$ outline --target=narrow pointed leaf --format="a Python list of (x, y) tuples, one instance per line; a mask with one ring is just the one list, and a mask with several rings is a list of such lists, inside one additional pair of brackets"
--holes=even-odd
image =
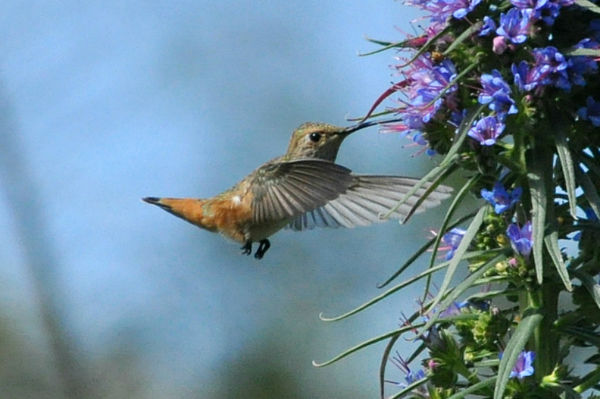
[(575, 3), (579, 6), (588, 10), (596, 13), (600, 13), (600, 7), (588, 0), (575, 0)]
[(593, 299), (596, 305), (600, 308), (600, 286), (591, 275), (581, 270), (577, 270), (573, 272), (576, 277), (580, 280), (585, 288), (589, 293)]
[(461, 390), (455, 394), (446, 399), (461, 399), (470, 394), (475, 393), (492, 386), (496, 383), (497, 377), (493, 377), (488, 379), (481, 381), (473, 385)]
[[(398, 276), (408, 267), (433, 244), (436, 243), (434, 247), (434, 252), (438, 245), (439, 247), (440, 236), (442, 231), (445, 231), (445, 228), (442, 228), (439, 235), (434, 238), (430, 240), (409, 258), (397, 271), (384, 282), (377, 285), (377, 288), (382, 288), (388, 284), (392, 281)], [(467, 220), (473, 217), (476, 213), (470, 213), (470, 214), (463, 216), (446, 228), (451, 229), (457, 226)], [(432, 267), (433, 263), (429, 266)]]
[(452, 52), (458, 45), (462, 44), (465, 40), (470, 39), (473, 34), (480, 31), (483, 22), (476, 22), (466, 29), (457, 37), (456, 37), (444, 52), (443, 54), (446, 56)]
[(584, 48), (574, 48), (564, 52), (565, 55), (572, 56), (583, 56), (596, 57), (600, 57), (600, 49)]
[(421, 195), (407, 215), (403, 218), (402, 223), (404, 223), (410, 219), (411, 217), (417, 210), (420, 206), (427, 198), (441, 183), (444, 180), (456, 169), (456, 165), (451, 164), (446, 170), (435, 179), (427, 190)]
[(507, 344), (500, 363), (497, 375), (497, 380), (494, 393), (494, 399), (502, 399), (510, 374), (514, 367), (518, 358), (519, 353), (524, 349), (526, 343), (535, 329), (544, 317), (540, 313), (532, 312), (525, 316), (517, 326), (510, 340)]
[[(432, 254), (430, 259), (429, 268), (433, 267), (433, 266), (436, 261), (437, 253), (442, 239), (445, 233), (451, 230), (454, 226), (447, 226), (450, 219), (456, 210), (463, 201), (464, 198), (474, 184), (478, 181), (479, 177), (478, 174), (469, 180), (456, 195), (450, 205), (442, 222), (442, 224), (439, 230), (440, 233), (436, 236), (432, 250)], [(431, 281), (431, 277), (428, 277), (425, 287), (425, 296), (428, 294)]]
[[(433, 324), (439, 321), (439, 315), (446, 309), (461, 295), (467, 290), (475, 285), (475, 282), (485, 273), (499, 262), (506, 258), (505, 253), (501, 253), (487, 262), (461, 282), (453, 289), (441, 295), (444, 291), (440, 290), (438, 296), (428, 308), (428, 314), (430, 314), (430, 318), (422, 329), (420, 335), (424, 334)], [(439, 311), (434, 313), (432, 311), (437, 304), (439, 302)], [(452, 318), (444, 318), (444, 320), (449, 320)], [(444, 300), (437, 301), (442, 298)]]
[[(448, 269), (441, 285), (437, 296), (431, 305), (428, 309), (429, 312), (438, 304), (447, 293), (446, 291), (456, 271), (458, 265), (463, 259), (463, 257), (471, 242), (476, 235), (482, 223), (486, 211), (486, 207), (482, 207), (475, 216), (462, 239), (451, 260)], [(431, 319), (428, 325), (431, 326)]]
[(314, 361), (312, 362), (313, 366), (318, 367), (323, 367), (332, 364), (345, 357), (361, 349), (386, 339), (398, 335), (400, 335), (404, 332), (412, 330), (416, 327), (420, 327), (422, 324), (417, 325), (411, 325), (400, 328), (376, 337), (370, 339), (356, 345), (350, 348), (331, 359), (327, 361), (320, 363)]
[(572, 291), (572, 286), (570, 280), (569, 274), (563, 259), (560, 249), (558, 245), (558, 232), (554, 230), (544, 238), (545, 245), (548, 252), (565, 287), (568, 291)]
[(417, 281), (430, 274), (447, 267), (450, 262), (445, 262), (433, 268), (427, 270), (387, 290), (381, 294), (375, 297), (350, 311), (338, 316), (334, 317), (324, 317), (322, 314), (318, 317), (323, 321), (338, 321), (348, 317), (355, 314), (376, 303), (382, 300), (401, 289), (412, 284)]
[(589, 176), (578, 167), (576, 170), (577, 179), (581, 184), (584, 194), (596, 216), (600, 219), (600, 197), (595, 186)]
[(576, 193), (575, 168), (568, 145), (566, 137), (563, 130), (559, 129), (556, 138), (556, 145), (564, 176), (566, 189), (568, 197), (570, 213), (573, 218), (577, 220), (576, 209), (577, 204)]
[(390, 340), (386, 346), (383, 354), (380, 366), (379, 378), (380, 388), (380, 399), (384, 399), (385, 395), (385, 374), (387, 363), (388, 363), (389, 355), (394, 345), (399, 338), (401, 334), (396, 334), (398, 335), (392, 336)]
[[(544, 178), (546, 163), (544, 162), (546, 157), (542, 150), (536, 148), (529, 162), (531, 171), (528, 175), (532, 208), (532, 225), (533, 231), (532, 238), (533, 242), (532, 246), (532, 250), (538, 284), (541, 284), (543, 280), (543, 248), (545, 232), (546, 212), (547, 202), (545, 178)], [(551, 167), (546, 170), (551, 173)]]
[(430, 378), (431, 377), (427, 376), (424, 378), (414, 382), (403, 389), (399, 392), (389, 397), (388, 399), (398, 399), (408, 394), (413, 392), (415, 389), (428, 382)]
[(381, 217), (384, 219), (388, 218), (402, 205), (420, 189), (427, 182), (436, 178), (440, 175), (444, 174), (458, 158), (458, 152), (467, 136), (468, 131), (475, 119), (486, 106), (482, 105), (469, 116), (464, 118), (453, 143), (445, 157), (439, 165), (435, 167), (429, 172), (416, 184), (412, 188), (398, 204)]

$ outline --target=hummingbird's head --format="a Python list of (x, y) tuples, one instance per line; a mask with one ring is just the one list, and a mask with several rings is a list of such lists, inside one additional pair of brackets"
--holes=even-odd
[(298, 127), (293, 133), (290, 142), (286, 156), (291, 159), (316, 158), (325, 160), (334, 161), (337, 155), (340, 146), (342, 142), (352, 131), (348, 129), (324, 123), (307, 122)]

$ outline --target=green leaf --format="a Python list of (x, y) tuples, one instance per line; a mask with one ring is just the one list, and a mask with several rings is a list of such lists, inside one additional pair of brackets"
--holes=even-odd
[(430, 45), (435, 42), (449, 31), (450, 27), (449, 26), (439, 32), (429, 39), (424, 45), (420, 47), (410, 60), (403, 64), (397, 66), (396, 69), (401, 69), (409, 65), (413, 62), (420, 56), (429, 50)]
[(402, 224), (409, 220), (412, 215), (416, 212), (419, 207), (435, 189), (437, 187), (441, 184), (441, 182), (447, 178), (447, 176), (451, 174), (454, 170), (456, 166), (451, 164), (444, 171), (444, 172), (437, 176), (430, 186), (427, 189), (418, 199), (411, 209), (402, 220)]
[(381, 399), (384, 399), (385, 395), (385, 372), (389, 357), (389, 355), (395, 343), (399, 338), (401, 334), (399, 334), (392, 336), (385, 349), (383, 354), (382, 359), (380, 366), (379, 378), (380, 388), (380, 395)]
[[(479, 175), (475, 175), (464, 185), (454, 198), (448, 209), (440, 227), (438, 236), (436, 236), (428, 268), (433, 267), (437, 256), (439, 246), (444, 235), (447, 231), (451, 230), (454, 226), (448, 227), (449, 220), (462, 202), (464, 198), (469, 192), (471, 188), (479, 179)], [(425, 297), (429, 291), (431, 281), (431, 277), (428, 277), (425, 290)]]
[(436, 178), (440, 175), (445, 174), (458, 158), (458, 152), (467, 136), (468, 131), (475, 119), (481, 112), (484, 109), (485, 105), (480, 105), (469, 117), (465, 117), (463, 120), (453, 143), (445, 157), (439, 165), (435, 167), (429, 172), (407, 192), (403, 199), (400, 201), (390, 210), (386, 214), (381, 216), (384, 220), (388, 218), (402, 205), (420, 189), (422, 188), (425, 183)]
[[(424, 253), (426, 252), (429, 247), (436, 242), (439, 242), (438, 236), (430, 240), (418, 250), (391, 276), (384, 282), (377, 285), (377, 288), (382, 288), (388, 284), (392, 281), (398, 276), (407, 268), (417, 259)], [(448, 227), (450, 229), (473, 217), (474, 213), (466, 215), (456, 221)], [(443, 232), (443, 229), (439, 230)]]
[(582, 48), (574, 48), (564, 52), (563, 54), (570, 56), (583, 56), (596, 57), (600, 57), (600, 49)]
[[(428, 309), (430, 311), (439, 304), (443, 297), (447, 295), (446, 291), (457, 269), (459, 263), (463, 260), (463, 256), (466, 252), (469, 246), (479, 230), (482, 223), (486, 211), (486, 207), (482, 207), (477, 213), (468, 228), (453, 256), (448, 267), (448, 269), (441, 285), (438, 294)], [(431, 326), (433, 320), (429, 320), (427, 328)]]
[(313, 366), (318, 367), (323, 367), (332, 364), (345, 357), (361, 349), (386, 339), (398, 335), (400, 335), (404, 332), (412, 330), (416, 327), (420, 327), (423, 323), (416, 325), (411, 325), (400, 328), (370, 339), (356, 345), (343, 352), (331, 359), (327, 361), (320, 363), (314, 361), (312, 362)]
[(516, 363), (519, 354), (524, 348), (527, 341), (530, 337), (535, 329), (542, 320), (543, 315), (534, 310), (526, 312), (526, 316), (520, 322), (515, 330), (513, 335), (507, 344), (500, 363), (497, 375), (497, 380), (494, 393), (494, 399), (502, 399), (510, 374)]
[(543, 249), (545, 230), (547, 200), (545, 172), (552, 173), (552, 168), (546, 165), (547, 154), (542, 150), (535, 147), (529, 163), (531, 172), (528, 175), (530, 186), (530, 193), (532, 205), (532, 226), (533, 232), (532, 234), (533, 246), (532, 250), (538, 284), (541, 284), (543, 280)]
[[(491, 268), (495, 266), (499, 262), (506, 258), (505, 253), (501, 253), (481, 266), (460, 283), (453, 289), (445, 292), (440, 289), (440, 292), (436, 298), (428, 308), (427, 314), (430, 314), (430, 318), (422, 329), (420, 335), (424, 334), (434, 323), (440, 321), (439, 316), (443, 310), (447, 309), (458, 297), (468, 289), (473, 287), (476, 281)], [(431, 312), (438, 303), (440, 303), (439, 307), (440, 311), (433, 313)], [(448, 317), (443, 319), (443, 321), (452, 320)]]
[(399, 392), (389, 397), (388, 399), (397, 399), (402, 397), (405, 395), (410, 393), (420, 386), (428, 382), (431, 376), (427, 376), (424, 378), (414, 382)]
[(560, 249), (558, 245), (558, 232), (554, 230), (543, 239), (546, 245), (546, 248), (549, 253), (558, 273), (562, 280), (565, 287), (568, 291), (572, 291), (572, 286), (570, 280), (569, 274), (563, 259)]
[(591, 344), (597, 347), (600, 347), (600, 335), (592, 330), (580, 327), (569, 326), (559, 327), (559, 331), (560, 331), (578, 338), (583, 341)]
[(593, 299), (596, 305), (600, 308), (600, 285), (596, 283), (595, 279), (590, 275), (584, 271), (580, 270), (575, 270), (573, 273), (582, 283), (585, 288)]
[(461, 399), (470, 394), (475, 393), (492, 386), (496, 383), (497, 377), (493, 377), (479, 382), (466, 388), (461, 390), (455, 394), (446, 399)]
[(323, 321), (338, 321), (348, 317), (355, 314), (376, 303), (384, 299), (390, 295), (405, 287), (410, 285), (424, 277), (430, 274), (447, 267), (450, 262), (444, 262), (433, 268), (427, 270), (387, 290), (381, 294), (375, 297), (350, 311), (338, 316), (334, 317), (324, 317), (322, 314), (318, 317)]
[(588, 0), (575, 0), (575, 3), (581, 7), (593, 12), (598, 13), (600, 13), (600, 7)]
[(584, 195), (588, 201), (590, 206), (595, 213), (596, 217), (600, 218), (600, 197), (598, 193), (594, 184), (588, 175), (579, 168), (577, 168), (576, 171), (577, 179), (581, 184), (583, 191)]
[(560, 129), (559, 130), (556, 135), (556, 143), (557, 151), (562, 168), (568, 197), (570, 213), (573, 218), (577, 220), (576, 209), (577, 203), (576, 192), (575, 169), (572, 157), (568, 145), (564, 130)]
[(452, 52), (455, 48), (466, 40), (470, 38), (474, 33), (479, 32), (483, 24), (482, 22), (476, 22), (468, 28), (462, 32), (459, 36), (455, 38), (447, 49), (443, 53), (444, 56), (446, 56)]

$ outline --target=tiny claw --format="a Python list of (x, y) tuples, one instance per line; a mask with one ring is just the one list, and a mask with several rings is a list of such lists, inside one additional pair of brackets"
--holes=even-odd
[(251, 241), (247, 241), (244, 246), (241, 247), (242, 253), (242, 254), (246, 255), (250, 255), (252, 252), (252, 243)]
[(270, 247), (270, 242), (266, 239), (264, 239), (259, 242), (259, 246), (254, 256), (255, 256), (256, 259), (262, 259), (264, 255)]

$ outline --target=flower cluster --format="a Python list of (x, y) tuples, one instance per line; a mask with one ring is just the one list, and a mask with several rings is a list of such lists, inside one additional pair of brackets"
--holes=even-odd
[[(385, 49), (402, 48), (401, 64), (394, 68), (400, 80), (381, 95), (367, 116), (386, 98), (395, 95), (395, 101), (386, 112), (397, 116), (384, 125), (384, 131), (406, 135), (429, 154), (444, 157), (416, 189), (440, 183), (453, 174), (469, 179), (450, 206), (436, 237), (411, 258), (382, 287), (400, 275), (429, 249), (433, 252), (429, 267), (349, 314), (356, 313), (418, 281), (426, 280), (421, 309), (406, 320), (397, 332), (383, 336), (392, 338), (383, 360), (383, 371), (397, 337), (408, 331), (414, 331), (423, 344), (411, 358), (420, 358), (424, 367), (413, 374), (407, 361), (397, 356), (390, 360), (407, 375), (396, 397), (464, 397), (462, 390), (479, 397), (576, 397), (600, 381), (600, 368), (594, 356), (600, 349), (597, 338), (600, 327), (600, 307), (597, 294), (600, 289), (600, 249), (596, 243), (600, 235), (600, 83), (598, 63), (600, 59), (600, 6), (586, 0), (408, 0), (404, 3), (424, 10), (426, 25), (421, 35), (396, 43), (385, 43)], [(592, 371), (583, 375), (569, 364), (573, 346), (589, 349)], [(445, 273), (436, 296), (428, 292), (433, 274)], [(479, 201), (480, 207), (460, 208), (470, 196)], [(559, 296), (569, 297), (569, 308), (563, 309)], [(436, 266), (438, 251), (446, 251), (443, 262)], [(566, 252), (563, 240), (571, 240), (570, 250)]]

